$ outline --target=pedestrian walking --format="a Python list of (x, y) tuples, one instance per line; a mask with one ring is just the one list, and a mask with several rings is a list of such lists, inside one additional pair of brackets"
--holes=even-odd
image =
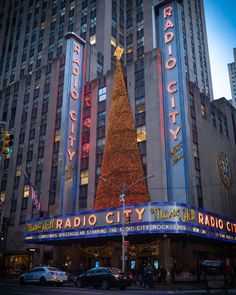
[(159, 279), (160, 277), (160, 283), (166, 283), (166, 279), (167, 273), (166, 269), (162, 266), (160, 266), (160, 271), (159, 269), (160, 275)]

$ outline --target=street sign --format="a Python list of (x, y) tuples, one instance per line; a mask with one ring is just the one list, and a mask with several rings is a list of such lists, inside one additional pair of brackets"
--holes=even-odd
[(39, 249), (37, 248), (27, 248), (26, 250), (31, 253), (39, 252)]
[(124, 242), (124, 246), (127, 247), (129, 246), (129, 241), (125, 240)]
[(122, 228), (121, 230), (121, 234), (125, 236), (129, 235), (128, 234), (128, 232), (127, 228)]

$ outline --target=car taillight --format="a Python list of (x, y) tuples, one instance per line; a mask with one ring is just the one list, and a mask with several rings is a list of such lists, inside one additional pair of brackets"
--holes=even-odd
[(118, 278), (121, 276), (118, 274), (113, 274), (113, 277)]

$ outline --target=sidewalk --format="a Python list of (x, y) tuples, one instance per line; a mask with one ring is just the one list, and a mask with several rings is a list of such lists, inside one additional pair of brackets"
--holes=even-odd
[[(187, 290), (185, 291), (192, 290), (205, 290), (206, 288), (206, 284), (201, 282), (202, 283), (197, 282), (199, 283), (185, 282), (187, 283), (177, 283), (155, 284), (155, 290), (158, 291), (180, 291)], [(137, 284), (130, 286), (129, 289), (144, 290), (148, 290), (150, 289), (141, 287), (139, 283), (135, 283)]]

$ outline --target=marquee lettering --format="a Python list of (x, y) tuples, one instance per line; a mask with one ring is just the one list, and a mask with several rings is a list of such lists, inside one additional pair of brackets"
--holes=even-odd
[(71, 228), (71, 222), (69, 218), (67, 218), (64, 226), (65, 230), (67, 228)]
[(62, 227), (62, 223), (63, 223), (62, 219), (56, 219), (56, 229), (61, 229)]
[[(165, 69), (169, 71), (173, 70), (177, 64), (177, 60), (174, 56), (173, 58), (172, 42), (174, 41), (175, 35), (173, 31), (170, 30), (175, 27), (171, 20), (173, 9), (171, 6), (169, 6), (163, 9), (163, 16), (165, 20), (164, 31), (164, 42), (167, 46), (168, 50), (168, 55), (165, 61)], [(172, 94), (170, 97), (170, 105), (172, 109), (173, 110), (169, 112), (169, 116), (171, 124), (177, 124), (176, 128), (171, 127), (169, 128), (169, 132), (171, 137), (174, 141), (178, 140), (178, 136), (182, 127), (178, 125), (178, 121), (177, 119), (180, 113), (179, 110), (175, 110), (176, 106), (175, 96), (173, 94), (177, 93), (178, 92), (177, 81), (173, 80), (167, 84), (167, 90), (168, 94)], [(178, 161), (183, 157), (183, 153), (182, 153), (178, 155), (178, 159), (176, 158), (177, 162)]]
[(174, 37), (174, 33), (172, 32), (168, 32), (164, 35), (165, 39), (165, 42), (166, 44), (172, 41)]
[(176, 59), (172, 57), (170, 57), (165, 63), (165, 65), (166, 69), (171, 70), (176, 66)]
[(94, 226), (97, 222), (97, 220), (96, 215), (92, 214), (94, 215), (90, 215), (88, 219), (88, 223), (90, 226)]
[(172, 135), (174, 140), (177, 140), (178, 133), (180, 132), (181, 127), (178, 126), (176, 129), (177, 130), (174, 130), (170, 128), (169, 131)]
[(79, 96), (78, 91), (76, 89), (72, 89), (70, 93), (71, 94), (71, 98), (75, 100), (77, 100)]
[[(79, 82), (80, 61), (79, 57), (80, 51), (80, 45), (75, 43), (74, 44), (73, 49), (74, 55), (72, 61), (72, 70), (71, 75), (72, 83), (70, 91), (70, 98), (76, 102), (79, 98), (78, 80)], [(69, 123), (70, 128), (68, 138), (67, 155), (70, 162), (72, 161), (76, 153), (75, 148), (75, 144), (77, 139), (74, 135), (76, 131), (77, 114), (74, 110), (70, 110), (70, 116), (69, 114), (70, 124)]]
[[(202, 211), (196, 208), (168, 204), (156, 206), (155, 203), (149, 203), (141, 207), (129, 207), (124, 210), (124, 215), (125, 219), (129, 218), (131, 224), (125, 226), (128, 231), (146, 231), (151, 226), (150, 230), (166, 230), (177, 229), (190, 231), (203, 235), (214, 235), (220, 238), (236, 240), (236, 220), (231, 220)], [(42, 220), (35, 220), (29, 221), (26, 225), (26, 239), (33, 233), (43, 236), (55, 234), (59, 237), (65, 237), (71, 234), (72, 238), (74, 235), (94, 235), (108, 233), (115, 233), (119, 235), (123, 220), (122, 218), (123, 210), (119, 208), (115, 208), (108, 211), (99, 211), (91, 213), (87, 212), (76, 215), (55, 217)], [(176, 145), (174, 152), (178, 157), (180, 145)]]
[(172, 123), (175, 124), (176, 124), (176, 116), (180, 113), (177, 111), (172, 111), (174, 112), (170, 112), (169, 115), (172, 119)]
[(224, 227), (224, 223), (222, 219), (220, 218), (219, 218), (198, 212), (198, 223), (202, 225), (218, 229), (223, 229)]
[(164, 27), (164, 31), (166, 31), (170, 28), (173, 28), (174, 26), (172, 22), (170, 21), (172, 20), (167, 20)]
[(78, 44), (74, 44), (74, 52), (76, 52), (79, 56), (80, 50), (80, 45)]
[(178, 91), (177, 90), (176, 88), (172, 89), (172, 86), (177, 85), (177, 82), (175, 81), (173, 81), (169, 83), (167, 87), (167, 90), (169, 94), (172, 94)]
[(74, 219), (74, 223), (73, 223), (75, 228), (80, 226), (81, 222), (80, 218), (79, 217), (75, 217)]
[(109, 218), (112, 216), (114, 216), (114, 212), (110, 212), (106, 214), (105, 219), (108, 224), (113, 224), (114, 222), (115, 221)]
[(163, 12), (164, 18), (167, 18), (167, 16), (171, 16), (172, 14), (172, 7), (166, 7)]
[(77, 113), (73, 110), (71, 110), (70, 113), (70, 119), (74, 122), (76, 122)]
[(138, 216), (138, 220), (141, 221), (142, 219), (143, 213), (145, 212), (145, 208), (136, 208), (135, 210)]
[(168, 47), (168, 52), (171, 57), (172, 54), (172, 46), (170, 44)]

